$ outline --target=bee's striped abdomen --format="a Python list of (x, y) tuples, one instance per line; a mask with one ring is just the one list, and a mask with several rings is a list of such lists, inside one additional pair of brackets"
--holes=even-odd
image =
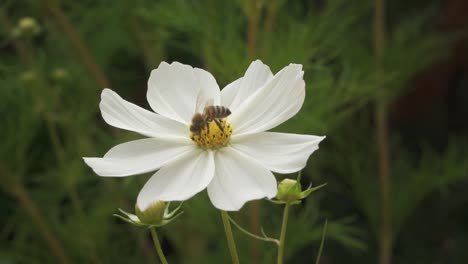
[(221, 106), (217, 105), (215, 106), (209, 106), (205, 107), (204, 114), (209, 120), (220, 119), (228, 116), (232, 113), (231, 112), (228, 108)]

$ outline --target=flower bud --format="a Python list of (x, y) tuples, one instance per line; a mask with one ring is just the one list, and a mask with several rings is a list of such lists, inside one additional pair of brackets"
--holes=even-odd
[(278, 188), (277, 196), (277, 200), (273, 200), (271, 201), (277, 204), (300, 204), (301, 200), (309, 196), (313, 192), (325, 186), (326, 183), (312, 188), (311, 185), (305, 190), (303, 192), (300, 182), (296, 180), (290, 179), (285, 179), (279, 183)]
[(38, 76), (36, 72), (31, 70), (29, 70), (22, 73), (19, 78), (22, 82), (29, 84), (35, 82), (38, 78)]
[(51, 77), (54, 81), (59, 82), (67, 80), (69, 76), (67, 71), (65, 69), (61, 68), (55, 68), (51, 73)]
[(135, 207), (135, 213), (137, 214), (132, 214), (120, 209), (119, 210), (121, 214), (115, 214), (113, 215), (123, 220), (136, 226), (145, 227), (160, 227), (166, 225), (175, 219), (183, 213), (180, 210), (182, 202), (178, 207), (171, 211), (169, 209), (170, 202), (157, 201), (152, 203), (149, 207), (142, 211), (136, 204)]
[(279, 200), (287, 203), (296, 201), (301, 199), (301, 185), (296, 180), (290, 179), (285, 179), (280, 182), (278, 186), (277, 199)]
[(28, 17), (24, 17), (19, 20), (17, 28), (21, 36), (30, 37), (37, 35), (40, 32), (40, 28), (37, 22), (34, 18)]
[(149, 206), (143, 211), (137, 206), (139, 205), (135, 205), (135, 211), (136, 215), (142, 224), (149, 225), (159, 225), (163, 222), (166, 209), (166, 203), (162, 201), (156, 201)]

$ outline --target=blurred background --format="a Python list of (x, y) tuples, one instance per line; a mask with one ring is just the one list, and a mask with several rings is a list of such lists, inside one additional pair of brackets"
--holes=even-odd
[[(317, 253), (324, 221), (328, 218), (328, 229), (321, 263), (468, 263), (468, 121), (468, 2), (464, 0), (374, 0), (357, 1), (339, 0), (229, 0), (155, 0), (113, 1), (1, 0), (0, 5), (0, 202), (0, 263), (157, 263), (148, 231), (128, 224), (112, 216), (120, 208), (132, 212), (138, 192), (150, 175), (115, 179), (97, 177), (82, 161), (81, 156), (101, 156), (114, 145), (141, 137), (133, 133), (112, 128), (103, 122), (98, 107), (101, 89), (108, 87), (118, 92), (123, 98), (149, 109), (145, 96), (149, 74), (162, 61), (177, 61), (206, 69), (214, 75), (221, 87), (242, 76), (251, 61), (259, 58), (275, 72), (292, 62), (304, 64), (307, 96), (301, 113), (275, 130), (328, 136), (303, 170), (302, 185), (328, 183), (325, 187), (292, 209), (286, 247), (286, 263), (312, 263)], [(184, 204), (182, 216), (158, 232), (170, 263), (230, 263), (219, 214), (203, 192)], [(260, 234), (261, 226), (269, 236), (279, 237), (282, 207), (265, 201), (251, 202), (232, 216), (252, 233)], [(253, 241), (234, 228), (242, 263), (274, 263), (276, 248), (273, 244)], [(280, 179), (297, 175), (277, 175)]]

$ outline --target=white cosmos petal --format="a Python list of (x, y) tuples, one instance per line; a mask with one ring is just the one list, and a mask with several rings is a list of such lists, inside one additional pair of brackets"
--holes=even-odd
[(230, 147), (244, 154), (252, 159), (257, 161), (270, 170), (276, 172), (286, 174), (296, 172), (304, 168), (310, 155), (319, 148), (319, 144), (325, 137), (320, 136), (267, 132), (262, 132), (255, 134), (242, 136), (231, 140)]
[(236, 96), (239, 89), (239, 85), (241, 84), (243, 78), (242, 77), (229, 84), (221, 90), (221, 96), (220, 94), (221, 100), (220, 105), (227, 107), (232, 111), (231, 107), (232, 103)]
[(220, 102), (220, 89), (214, 77), (209, 72), (199, 68), (194, 68), (194, 72), (197, 78), (198, 78), (200, 91), (202, 91), (207, 98), (205, 99), (213, 99), (213, 103), (218, 106)]
[(176, 62), (169, 64), (162, 61), (158, 68), (152, 71), (148, 83), (147, 100), (154, 111), (162, 115), (177, 121), (187, 124), (191, 123), (191, 120), (195, 112), (197, 97), (200, 92), (208, 99), (213, 99), (215, 104), (219, 104), (220, 100), (220, 91), (215, 79), (210, 73), (204, 70), (196, 68)]
[(189, 132), (187, 126), (181, 123), (149, 111), (122, 99), (116, 92), (106, 88), (102, 91), (101, 96), (100, 109), (104, 120), (109, 124), (115, 127), (136, 132), (146, 136), (153, 137), (187, 138)]
[(255, 60), (257, 61), (252, 62), (243, 77), (235, 81), (224, 88), (221, 93), (221, 97), (222, 105), (227, 107), (233, 112), (251, 95), (257, 90), (262, 87), (265, 83), (273, 77), (273, 75), (269, 67), (261, 62), (260, 60)]
[(140, 174), (156, 170), (165, 164), (175, 159), (177, 159), (196, 149), (195, 145), (190, 142), (188, 144), (175, 141), (162, 140), (157, 138), (147, 138), (119, 144), (108, 151), (103, 158), (83, 158), (86, 164), (92, 168), (97, 175), (104, 176), (115, 176), (119, 177)]
[(157, 200), (166, 201), (177, 201), (186, 200), (204, 189), (209, 184), (213, 177), (215, 168), (213, 155), (213, 151), (206, 151), (198, 148), (187, 155), (163, 167), (149, 179), (140, 192), (137, 199), (137, 203), (140, 209), (145, 210), (147, 206)]
[(303, 77), (302, 65), (294, 64), (290, 64), (279, 72), (263, 86), (257, 90), (248, 98), (234, 111), (228, 119), (232, 122), (235, 135), (249, 134), (266, 131), (277, 126), (290, 118), (296, 114), (303, 105), (305, 94), (305, 84)]
[(213, 205), (220, 210), (231, 211), (239, 210), (247, 201), (258, 199), (265, 197), (271, 198), (275, 196), (277, 191), (277, 186), (275, 177), (270, 171), (257, 162), (252, 160), (229, 147), (226, 147), (218, 150), (215, 154), (215, 175), (208, 187), (208, 194)]

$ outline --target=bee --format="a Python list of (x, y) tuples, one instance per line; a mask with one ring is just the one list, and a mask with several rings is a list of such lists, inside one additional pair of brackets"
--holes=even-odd
[(192, 123), (190, 127), (190, 131), (199, 136), (204, 127), (208, 127), (209, 122), (214, 121), (221, 131), (225, 131), (219, 120), (228, 116), (232, 113), (227, 107), (216, 105), (209, 105), (204, 107), (203, 113), (196, 113), (192, 118)]
[[(218, 105), (212, 105), (212, 100), (209, 100), (206, 104), (204, 108), (202, 113), (196, 112), (192, 118), (192, 124), (191, 122), (190, 130), (192, 133), (200, 136), (202, 130), (206, 127), (209, 129), (209, 122), (214, 121), (221, 131), (225, 131), (221, 123), (220, 124), (220, 119), (224, 118), (230, 115), (231, 111), (226, 107)], [(197, 106), (199, 103), (200, 99), (197, 97)]]

